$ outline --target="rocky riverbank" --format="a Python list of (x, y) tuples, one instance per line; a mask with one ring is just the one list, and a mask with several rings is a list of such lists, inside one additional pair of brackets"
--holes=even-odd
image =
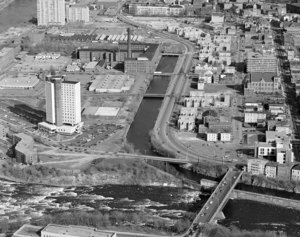
[(253, 175), (246, 173), (244, 173), (241, 178), (241, 183), (248, 185), (259, 187), (272, 189), (277, 190), (285, 191), (289, 192), (300, 193), (300, 184), (289, 180), (280, 180), (276, 179), (268, 178), (264, 176), (259, 176)]
[(70, 169), (44, 166), (38, 165), (30, 166), (26, 166), (15, 163), (9, 162), (2, 163), (0, 167), (1, 178), (17, 182), (22, 182), (66, 187), (67, 186), (90, 186), (112, 184), (134, 185), (149, 186), (179, 187), (183, 187), (183, 182), (179, 179), (170, 174), (160, 170), (144, 162), (136, 160), (124, 160), (115, 159), (111, 160), (100, 160), (96, 161), (92, 164), (81, 169)]

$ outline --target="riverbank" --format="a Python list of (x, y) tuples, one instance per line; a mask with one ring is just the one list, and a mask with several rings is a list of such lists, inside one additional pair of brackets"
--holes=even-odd
[(178, 187), (184, 187), (183, 182), (178, 178), (170, 174), (152, 166), (142, 161), (126, 159), (127, 160), (117, 159), (108, 160), (106, 159), (98, 159), (89, 164), (84, 167), (73, 169), (67, 169), (66, 167), (60, 168), (57, 166), (42, 166), (38, 165), (28, 166), (22, 165), (12, 162), (2, 162), (0, 169), (0, 178), (16, 182), (57, 186), (61, 187), (78, 186), (90, 186), (112, 184), (132, 185), (149, 186)]
[(241, 183), (252, 186), (266, 188), (283, 191), (291, 192), (299, 194), (300, 192), (300, 183), (294, 182), (290, 180), (281, 180), (270, 178), (268, 178), (262, 175), (260, 176), (252, 175), (248, 173), (244, 173), (241, 178)]

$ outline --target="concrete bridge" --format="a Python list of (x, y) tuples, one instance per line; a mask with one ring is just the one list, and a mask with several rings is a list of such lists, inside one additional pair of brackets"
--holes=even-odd
[(165, 94), (154, 94), (150, 93), (148, 94), (144, 94), (143, 98), (144, 97), (145, 98), (159, 98), (163, 99), (165, 96)]
[(171, 53), (165, 52), (164, 53), (163, 51), (162, 56), (179, 56), (183, 54), (181, 53), (173, 53), (169, 52)]
[(237, 170), (232, 170), (230, 169), (223, 178), (205, 204), (197, 215), (193, 222), (193, 224), (198, 224), (196, 225), (207, 223), (212, 223), (215, 219), (215, 218), (224, 207), (231, 196), (231, 194), (233, 190), (239, 181), (243, 171)]

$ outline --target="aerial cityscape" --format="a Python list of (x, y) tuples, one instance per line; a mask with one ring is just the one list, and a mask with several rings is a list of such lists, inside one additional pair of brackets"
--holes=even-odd
[(300, 49), (300, 1), (296, 0), (0, 0), (0, 237), (212, 237), (300, 237)]

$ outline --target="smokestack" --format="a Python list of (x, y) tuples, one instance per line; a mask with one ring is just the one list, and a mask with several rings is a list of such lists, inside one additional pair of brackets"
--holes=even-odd
[(131, 29), (129, 28), (127, 28), (127, 36), (128, 34), (127, 43), (127, 56), (128, 58), (132, 58), (131, 42)]

